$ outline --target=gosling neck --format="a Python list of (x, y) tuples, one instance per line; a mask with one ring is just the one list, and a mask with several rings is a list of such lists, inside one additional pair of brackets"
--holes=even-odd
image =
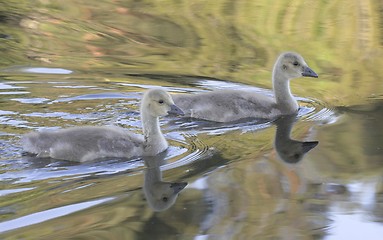
[(281, 112), (286, 113), (288, 114), (297, 112), (299, 106), (298, 105), (297, 101), (296, 101), (291, 93), (290, 88), (290, 79), (283, 75), (283, 73), (279, 71), (277, 67), (275, 67), (273, 71), (273, 88), (277, 106), (280, 110)]
[(141, 119), (143, 127), (144, 140), (143, 147), (143, 155), (146, 156), (154, 156), (161, 152), (165, 151), (167, 149), (168, 145), (168, 144), (160, 129), (159, 122), (159, 117), (156, 117), (150, 114), (149, 112), (145, 111), (141, 111)]

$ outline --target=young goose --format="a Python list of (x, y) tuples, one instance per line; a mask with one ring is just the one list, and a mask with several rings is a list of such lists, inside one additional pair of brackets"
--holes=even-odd
[(301, 55), (291, 52), (285, 52), (279, 56), (274, 66), (272, 75), (273, 87), (275, 98), (259, 94), (255, 92), (236, 90), (219, 90), (206, 93), (196, 94), (181, 94), (172, 96), (175, 102), (185, 113), (189, 117), (219, 122), (230, 122), (245, 118), (256, 118), (271, 119), (278, 116), (296, 113), (299, 107), (297, 102), (292, 95), (290, 91), (289, 82), (292, 79), (302, 77), (312, 77), (317, 78), (318, 76), (313, 70), (309, 68)]
[(163, 135), (160, 129), (159, 122), (159, 117), (164, 116), (171, 113), (174, 114), (184, 115), (183, 111), (175, 105), (170, 95), (165, 91), (161, 89), (151, 89), (146, 92), (142, 99), (140, 109), (141, 118), (144, 136), (137, 135), (123, 128), (115, 126), (95, 126), (75, 127), (54, 131), (46, 131), (29, 133), (23, 136), (22, 141), (24, 151), (37, 155), (37, 157), (48, 157), (58, 159), (84, 162), (100, 158), (111, 157), (119, 157), (128, 158), (142, 156), (154, 156), (168, 148), (168, 144)]

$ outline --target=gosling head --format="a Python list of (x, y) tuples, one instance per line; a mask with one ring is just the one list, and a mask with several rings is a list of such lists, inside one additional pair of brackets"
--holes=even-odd
[(318, 76), (307, 64), (304, 60), (302, 56), (296, 53), (292, 52), (285, 52), (287, 53), (282, 53), (279, 57), (277, 61), (276, 68), (275, 70), (282, 72), (283, 75), (290, 79), (302, 77), (311, 77), (318, 78)]
[(166, 91), (162, 89), (157, 88), (155, 89), (151, 89), (146, 92), (143, 97), (141, 104), (141, 112), (146, 112), (150, 113), (153, 117), (156, 117), (165, 116), (169, 114), (182, 115), (184, 115), (184, 113), (180, 108), (175, 105), (173, 100), (171, 96)]

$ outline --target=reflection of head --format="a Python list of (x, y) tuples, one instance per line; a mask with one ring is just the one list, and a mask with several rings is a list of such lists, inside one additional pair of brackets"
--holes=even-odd
[(274, 143), (275, 149), (278, 155), (284, 162), (294, 164), (299, 162), (307, 152), (314, 148), (318, 145), (319, 141), (311, 141), (303, 142), (294, 140), (290, 138), (291, 129), (296, 119), (296, 115), (290, 115), (288, 116), (284, 116), (278, 119), (275, 123), (277, 125), (277, 129)]
[(150, 207), (155, 211), (163, 211), (167, 209), (172, 206), (175, 202), (177, 198), (179, 192), (183, 190), (187, 184), (186, 182), (174, 182), (174, 183), (162, 181), (162, 174), (160, 168), (161, 163), (164, 158), (160, 153), (161, 156), (155, 157), (148, 157), (144, 159), (147, 167), (144, 174), (144, 183), (143, 190), (147, 201)]
[(291, 164), (297, 163), (301, 160), (306, 153), (317, 146), (319, 142), (318, 141), (304, 142), (297, 141), (293, 140), (290, 140), (287, 144), (278, 146), (278, 148), (276, 145), (276, 151), (278, 155), (284, 162), (289, 163), (293, 163)]
[(153, 184), (149, 184), (148, 185), (146, 181), (144, 187), (144, 192), (148, 203), (151, 208), (156, 211), (163, 211), (167, 209), (173, 205), (177, 199), (178, 193), (186, 187), (187, 183), (185, 182), (176, 183), (160, 182)]

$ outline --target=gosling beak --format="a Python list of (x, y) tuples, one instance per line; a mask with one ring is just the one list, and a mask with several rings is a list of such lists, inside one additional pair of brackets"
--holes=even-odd
[(181, 191), (186, 187), (188, 183), (186, 182), (182, 182), (178, 183), (171, 183), (170, 187), (174, 192), (174, 194), (178, 194)]
[(312, 141), (308, 142), (303, 142), (302, 145), (303, 152), (305, 153), (309, 152), (309, 151), (317, 146), (319, 142), (317, 141)]
[(316, 74), (311, 68), (310, 68), (306, 66), (307, 67), (304, 67), (302, 74), (302, 76), (307, 77), (311, 77), (318, 78), (317, 72)]
[(170, 111), (169, 109), (168, 114), (170, 114), (181, 115), (181, 116), (185, 115), (183, 111), (178, 107), (176, 105), (172, 104), (171, 106), (170, 104)]

